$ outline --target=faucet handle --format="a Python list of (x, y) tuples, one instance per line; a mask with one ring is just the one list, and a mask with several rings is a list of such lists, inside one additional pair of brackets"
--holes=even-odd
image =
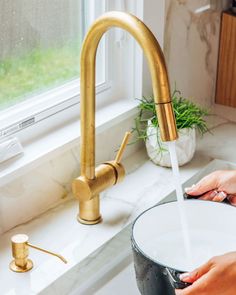
[(115, 162), (119, 164), (123, 155), (125, 149), (131, 135), (131, 132), (126, 132), (120, 147), (116, 156), (115, 161)]
[(41, 248), (37, 246), (33, 245), (28, 242), (28, 236), (24, 234), (19, 234), (12, 236), (11, 240), (12, 250), (12, 254), (14, 259), (10, 264), (9, 266), (12, 271), (19, 272), (26, 272), (33, 268), (33, 264), (32, 260), (28, 259), (29, 251), (29, 247), (36, 249), (43, 252), (57, 257), (63, 261), (65, 263), (67, 263), (66, 259), (60, 255), (50, 251)]

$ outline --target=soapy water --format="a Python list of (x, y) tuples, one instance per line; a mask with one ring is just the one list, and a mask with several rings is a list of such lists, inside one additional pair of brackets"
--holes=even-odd
[[(183, 192), (180, 179), (180, 175), (178, 162), (177, 157), (175, 141), (172, 141), (167, 143), (168, 145), (170, 156), (172, 166), (173, 180), (176, 192), (177, 200), (178, 207), (181, 224), (182, 236), (183, 243), (182, 247), (184, 250), (181, 257), (187, 261), (188, 269), (193, 269), (194, 267), (193, 258), (193, 254), (188, 225), (184, 204), (183, 205), (184, 199)], [(177, 248), (181, 245), (176, 245)]]

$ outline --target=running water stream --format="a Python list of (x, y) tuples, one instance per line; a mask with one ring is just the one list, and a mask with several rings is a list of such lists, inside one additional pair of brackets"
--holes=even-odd
[(174, 183), (174, 184), (176, 191), (178, 207), (181, 224), (182, 232), (186, 256), (187, 261), (188, 261), (190, 266), (193, 266), (193, 255), (191, 249), (190, 237), (187, 219), (186, 213), (184, 205), (184, 199), (183, 192), (181, 184), (180, 177), (178, 161), (176, 152), (176, 148), (175, 141), (167, 142), (168, 146), (171, 160)]
[[(211, 257), (221, 255), (224, 253), (235, 251), (236, 245), (236, 237), (234, 231), (227, 224), (236, 224), (235, 215), (235, 209), (231, 206), (219, 204), (215, 202), (191, 201), (185, 201), (183, 195), (175, 146), (175, 142), (169, 142), (168, 146), (170, 153), (172, 164), (174, 185), (176, 189), (177, 201), (161, 206), (154, 206), (148, 215), (142, 214), (143, 218), (139, 225), (140, 231), (138, 231), (141, 245), (147, 255), (157, 262), (177, 270), (188, 272), (207, 262)], [(140, 234), (145, 228), (153, 226), (153, 221), (157, 222), (157, 226), (148, 233)]]

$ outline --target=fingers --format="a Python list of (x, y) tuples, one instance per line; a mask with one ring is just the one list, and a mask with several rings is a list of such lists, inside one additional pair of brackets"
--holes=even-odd
[(189, 275), (194, 276), (194, 280), (195, 278), (199, 278), (195, 281), (194, 281), (192, 285), (182, 290), (175, 290), (175, 294), (178, 295), (204, 295), (208, 294), (207, 289), (208, 284), (211, 283), (211, 278), (210, 278), (212, 270), (211, 267), (211, 263), (209, 260), (209, 262), (194, 271)]
[(209, 260), (208, 262), (191, 272), (189, 273), (185, 273), (180, 275), (180, 280), (184, 281), (182, 282), (192, 283), (196, 281), (210, 270), (211, 266), (211, 262)]
[(185, 288), (186, 289), (178, 290), (176, 288), (175, 293), (177, 295), (205, 295), (209, 293), (205, 292), (206, 290), (206, 283), (204, 282), (206, 279), (204, 275), (203, 277), (194, 283), (190, 286)]
[(195, 185), (190, 188), (186, 188), (186, 193), (190, 195), (195, 196), (201, 195), (209, 191), (211, 191), (218, 187), (218, 173), (216, 172), (214, 172), (206, 176)]
[(216, 196), (217, 192), (214, 190), (212, 190), (204, 194), (200, 197), (198, 198), (201, 200), (211, 200), (209, 201), (214, 200), (212, 199)]
[(228, 197), (227, 198), (231, 205), (236, 206), (236, 195), (228, 195)]
[(204, 289), (204, 285), (201, 284), (200, 280), (196, 282), (190, 286), (185, 288), (186, 289), (179, 290), (179, 289), (177, 290), (176, 288), (175, 293), (177, 295), (201, 295), (199, 294), (203, 295), (207, 294)]
[(213, 191), (210, 191), (200, 197), (199, 199), (203, 200), (207, 200), (216, 202), (220, 202), (224, 201), (227, 197), (227, 194), (226, 193), (222, 191), (220, 192), (216, 190), (211, 190)]
[[(206, 200), (211, 201), (220, 202), (224, 201), (227, 197), (227, 194), (224, 192), (223, 191), (219, 192), (216, 190), (211, 190), (206, 193), (202, 195), (200, 195), (202, 196), (198, 198), (201, 200)], [(235, 200), (235, 207), (236, 205), (236, 198)]]
[(183, 295), (183, 290), (181, 290), (177, 289), (176, 291), (175, 289), (175, 294), (178, 295)]
[(214, 196), (212, 200), (216, 202), (220, 202), (224, 201), (227, 197), (227, 194), (223, 191), (219, 192), (216, 192), (216, 195)]

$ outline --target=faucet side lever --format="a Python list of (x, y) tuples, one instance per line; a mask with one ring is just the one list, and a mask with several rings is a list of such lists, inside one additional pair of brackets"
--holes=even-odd
[(116, 156), (115, 161), (116, 163), (120, 163), (122, 157), (127, 144), (131, 135), (131, 132), (126, 132), (123, 140)]
[(72, 186), (73, 194), (77, 197), (79, 201), (83, 202), (92, 200), (96, 196), (107, 188), (112, 186), (122, 181), (125, 175), (125, 170), (123, 166), (120, 162), (124, 152), (126, 146), (131, 135), (131, 132), (126, 132), (124, 138), (116, 156), (115, 160), (106, 162), (98, 166), (95, 170), (95, 175), (94, 179), (89, 179), (82, 175), (73, 181)]

